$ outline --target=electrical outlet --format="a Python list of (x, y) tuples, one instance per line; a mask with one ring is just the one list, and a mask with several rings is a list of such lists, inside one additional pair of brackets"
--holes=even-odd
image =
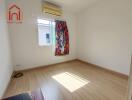
[(18, 64), (18, 65), (15, 66), (17, 67), (22, 66)]

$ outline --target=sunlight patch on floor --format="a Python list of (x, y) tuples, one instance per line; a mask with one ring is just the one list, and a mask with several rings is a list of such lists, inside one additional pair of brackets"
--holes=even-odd
[(68, 72), (66, 72), (56, 75), (52, 76), (53, 80), (54, 79), (67, 89), (71, 92), (73, 92), (82, 87), (89, 83), (91, 81), (89, 81), (78, 76)]

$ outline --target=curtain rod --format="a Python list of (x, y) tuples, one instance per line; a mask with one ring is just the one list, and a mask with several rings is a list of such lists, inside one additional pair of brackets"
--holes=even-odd
[(53, 20), (58, 20), (65, 21), (67, 20), (63, 18), (51, 17), (53, 18), (48, 18), (46, 19)]
[(57, 20), (66, 21), (65, 19), (60, 18), (56, 18), (53, 20)]

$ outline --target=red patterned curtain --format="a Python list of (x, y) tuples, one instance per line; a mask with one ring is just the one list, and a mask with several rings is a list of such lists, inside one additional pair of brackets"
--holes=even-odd
[(65, 21), (62, 21), (56, 20), (56, 25), (55, 29), (56, 35), (56, 46), (55, 55), (57, 56), (68, 55), (69, 53), (69, 35), (67, 25)]

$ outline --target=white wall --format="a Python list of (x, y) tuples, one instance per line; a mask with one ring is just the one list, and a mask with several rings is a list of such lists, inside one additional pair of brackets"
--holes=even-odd
[(77, 45), (78, 49), (77, 50), (78, 58), (85, 61), (104, 67), (127, 75), (129, 74), (130, 63), (130, 59), (132, 48), (132, 0), (103, 0), (91, 6), (82, 13), (78, 14), (78, 19), (77, 17), (78, 23), (78, 32)]
[(4, 93), (7, 86), (10, 80), (11, 75), (13, 70), (11, 62), (10, 46), (9, 39), (9, 35), (7, 26), (6, 17), (5, 3), (4, 0), (1, 0), (0, 3), (0, 98), (2, 97), (3, 93)]
[[(78, 19), (74, 14), (65, 11), (64, 14), (63, 18), (67, 21), (68, 26), (70, 35), (70, 54), (69, 56), (59, 57), (55, 57), (54, 54), (54, 50), (52, 46), (40, 47), (38, 45), (38, 37), (37, 26), (36, 21), (37, 23), (37, 18), (45, 18), (46, 16), (42, 14), (41, 7), (41, 0), (27, 0), (25, 3), (25, 0), (8, 0), (8, 1), (7, 5), (11, 3), (15, 3), (16, 4), (22, 9), (23, 13), (23, 19), (24, 17), (22, 24), (9, 24), (9, 29), (11, 36), (12, 47), (13, 55), (13, 62), (15, 69), (15, 70), (19, 70), (26, 69), (43, 65), (45, 65), (57, 63), (73, 59), (77, 58), (76, 57), (76, 49), (77, 51), (77, 57), (82, 60), (113, 70), (122, 73), (129, 75), (130, 61), (130, 57), (132, 49), (132, 12), (131, 14), (132, 5), (131, 7), (132, 1), (130, 0), (102, 0), (93, 5), (92, 5), (85, 10), (85, 11), (78, 14)], [(77, 50), (76, 47), (76, 32), (78, 32), (77, 45)], [(78, 21), (78, 28), (76, 28), (76, 21)], [(75, 30), (78, 29), (78, 31)]]
[(37, 26), (36, 21), (37, 23), (37, 18), (45, 18), (45, 15), (42, 14), (41, 1), (42, 0), (9, 0), (7, 4), (14, 3), (16, 4), (22, 9), (23, 13), (23, 19), (22, 24), (9, 24), (9, 29), (11, 36), (12, 47), (13, 55), (13, 63), (16, 71), (17, 70), (21, 70), (39, 66), (62, 62), (65, 61), (71, 60), (76, 58), (76, 41), (75, 22), (75, 17), (73, 14), (66, 12), (64, 12), (64, 15), (63, 20), (64, 18), (67, 22), (69, 30), (70, 40), (70, 55), (62, 57), (55, 57), (54, 55), (54, 51), (52, 47), (52, 46), (39, 47), (38, 44), (38, 37)]
[(131, 63), (130, 74), (128, 84), (129, 82), (128, 87), (128, 96), (127, 100), (131, 100), (132, 96), (132, 60), (131, 58)]

